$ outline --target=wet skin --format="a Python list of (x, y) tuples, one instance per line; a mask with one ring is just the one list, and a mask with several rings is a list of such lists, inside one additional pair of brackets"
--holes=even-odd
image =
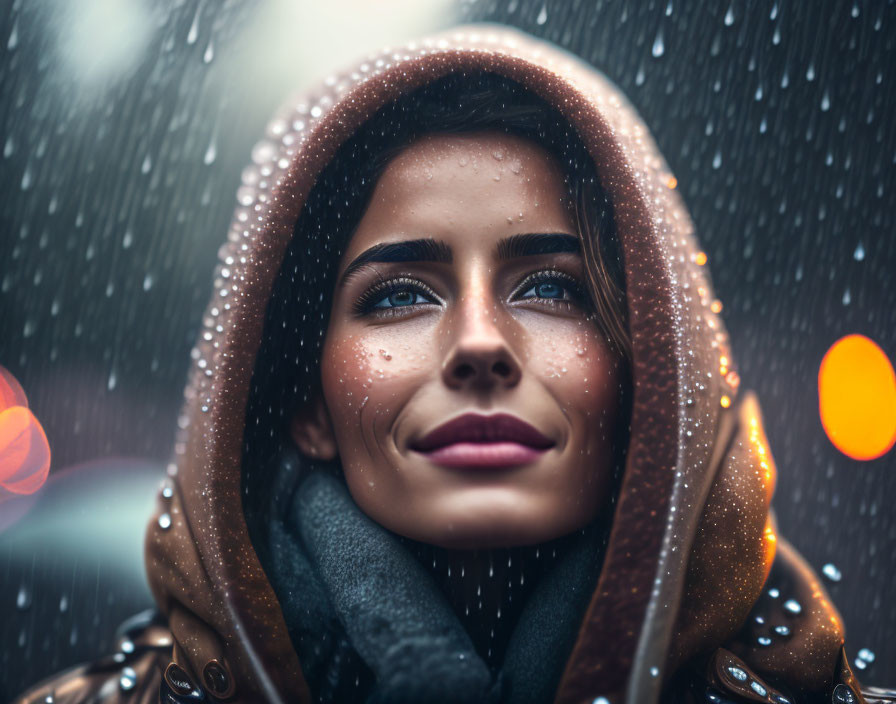
[[(300, 450), (310, 457), (340, 460), (351, 496), (368, 516), (397, 534), (442, 547), (463, 549), (523, 546), (547, 541), (584, 527), (605, 505), (610, 483), (620, 364), (594, 323), (581, 256), (574, 250), (579, 239), (560, 168), (551, 154), (531, 141), (494, 131), (459, 135), (429, 135), (413, 143), (392, 160), (379, 179), (369, 204), (341, 260), (321, 362), (322, 398), (294, 418), (291, 429)], [(464, 413), (507, 413), (527, 422), (552, 441), (552, 446), (500, 466), (476, 466), (476, 448), (465, 466), (446, 466), (413, 447), (430, 431)], [(376, 245), (429, 239), (423, 253), (406, 246), (402, 254), (416, 261), (351, 263)], [(507, 237), (533, 234), (551, 237), (515, 239), (520, 246), (507, 251)]]

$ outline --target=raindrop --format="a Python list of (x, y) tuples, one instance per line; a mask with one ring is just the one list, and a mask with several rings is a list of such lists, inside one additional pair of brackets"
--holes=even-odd
[(539, 25), (544, 25), (547, 20), (547, 12), (546, 3), (543, 3), (542, 7), (536, 19), (536, 23)]
[(661, 27), (657, 34), (654, 42), (652, 48), (652, 55), (657, 58), (661, 57), (664, 53), (664, 44), (662, 28)]
[(853, 18), (857, 18), (860, 14), (860, 10), (858, 4), (854, 4), (851, 11), (851, 15)]
[(822, 568), (822, 572), (824, 576), (828, 579), (833, 582), (839, 582), (842, 577), (841, 571), (832, 563), (826, 563)]
[(30, 590), (23, 584), (22, 584), (17, 594), (16, 601), (16, 605), (17, 609), (24, 611), (31, 607), (32, 597)]
[(768, 637), (766, 636), (762, 636), (757, 639), (757, 640), (759, 644), (763, 646), (767, 646), (771, 644), (772, 640)]
[(65, 613), (68, 609), (69, 602), (67, 595), (64, 595), (60, 598), (59, 607), (60, 612)]
[(779, 45), (781, 41), (781, 37), (780, 28), (776, 27), (773, 34), (772, 41), (774, 45)]
[(151, 157), (147, 154), (144, 159), (141, 166), (141, 173), (146, 174), (151, 170), (152, 166), (152, 162)]
[(659, 674), (659, 668), (655, 666), (650, 668), (650, 675), (653, 677), (657, 677)]
[(797, 601), (793, 599), (788, 599), (784, 604), (784, 609), (792, 614), (797, 614), (801, 613), (802, 609), (801, 605)]
[(201, 7), (201, 3), (197, 8), (197, 9), (187, 35), (187, 44), (191, 45), (195, 43), (198, 37), (199, 17)]
[(822, 111), (825, 112), (830, 109), (830, 97), (828, 91), (826, 90), (822, 98), (820, 106)]
[(786, 636), (790, 634), (790, 628), (784, 625), (780, 625), (775, 627), (775, 633), (782, 636)]
[(712, 165), (713, 169), (719, 169), (722, 163), (722, 159), (721, 152), (717, 150), (713, 158)]
[(813, 81), (815, 78), (815, 70), (814, 63), (810, 63), (807, 69), (806, 76), (807, 81)]
[(203, 57), (203, 63), (207, 64), (211, 63), (214, 57), (214, 48), (211, 39), (204, 52)]
[(11, 135), (7, 137), (7, 138), (4, 144), (3, 154), (4, 158), (9, 158), (14, 152), (14, 143)]
[(643, 65), (638, 68), (635, 78), (635, 85), (640, 86), (644, 84), (646, 78), (644, 69)]
[(665, 12), (666, 16), (671, 16), (673, 12), (673, 6), (671, 0), (670, 0), (667, 5)]
[(763, 96), (763, 91), (761, 83), (760, 85), (758, 85), (754, 95), (754, 99), (757, 101), (761, 101)]
[(14, 23), (8, 39), (7, 48), (11, 51), (17, 47), (18, 43), (18, 18)]
[(125, 232), (122, 241), (122, 245), (123, 249), (128, 249), (133, 243), (133, 233), (129, 230)]
[(130, 691), (136, 686), (137, 680), (137, 676), (135, 670), (129, 667), (125, 667), (122, 671), (119, 682), (122, 691)]
[(217, 154), (216, 145), (216, 141), (214, 137), (213, 137), (208, 146), (206, 151), (204, 155), (203, 161), (205, 165), (211, 165), (216, 159)]
[(110, 373), (107, 383), (107, 387), (109, 391), (114, 390), (117, 384), (117, 376), (114, 368)]
[(735, 679), (742, 682), (747, 680), (747, 673), (742, 669), (738, 667), (732, 666), (728, 666), (728, 671)]
[(729, 5), (728, 9), (724, 18), (724, 23), (726, 26), (730, 26), (734, 24), (735, 18), (733, 8), (733, 4)]
[(865, 670), (867, 667), (868, 663), (863, 660), (859, 658), (855, 658), (854, 662), (854, 666), (858, 669), (861, 670)]
[(32, 184), (33, 178), (32, 172), (30, 164), (25, 168), (23, 173), (20, 185), (22, 191), (28, 190)]
[(861, 241), (857, 246), (853, 254), (853, 258), (857, 261), (863, 261), (865, 257), (865, 251)]
[(154, 283), (154, 279), (152, 274), (147, 274), (143, 281), (143, 291), (149, 291), (152, 287)]
[(166, 513), (162, 513), (158, 519), (158, 523), (159, 527), (163, 530), (168, 530), (171, 526), (172, 521), (170, 514)]
[(851, 296), (849, 288), (847, 287), (842, 297), (842, 301), (843, 305), (849, 305), (851, 302)]
[(770, 14), (770, 18), (771, 20), (775, 20), (778, 14), (778, 5), (779, 4), (775, 3), (772, 8)]
[(874, 662), (876, 656), (874, 652), (867, 648), (863, 648), (858, 651), (857, 656), (860, 659), (868, 663)]

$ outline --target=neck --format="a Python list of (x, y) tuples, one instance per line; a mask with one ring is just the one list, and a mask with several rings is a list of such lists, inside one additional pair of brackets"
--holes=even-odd
[(470, 550), (452, 550), (403, 538), (402, 542), (415, 554), (422, 564), (432, 575), (468, 633), (478, 653), (493, 671), (500, 668), (511, 636), (524, 606), (533, 588), (561, 555), (564, 547), (572, 536), (565, 536), (552, 541), (532, 546)]

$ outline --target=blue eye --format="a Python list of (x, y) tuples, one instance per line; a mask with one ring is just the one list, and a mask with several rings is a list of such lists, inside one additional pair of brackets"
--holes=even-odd
[(402, 288), (397, 288), (387, 295), (372, 304), (370, 308), (393, 308), (409, 306), (414, 304), (431, 302), (424, 296), (408, 288), (404, 287)]
[(398, 310), (431, 304), (437, 304), (439, 300), (437, 295), (423, 283), (412, 279), (403, 277), (395, 279), (381, 281), (363, 293), (353, 307), (354, 312), (361, 316), (369, 314), (379, 315), (396, 313)]
[(565, 288), (559, 284), (554, 282), (541, 282), (531, 287), (528, 291), (522, 293), (522, 297), (530, 297), (564, 299)]

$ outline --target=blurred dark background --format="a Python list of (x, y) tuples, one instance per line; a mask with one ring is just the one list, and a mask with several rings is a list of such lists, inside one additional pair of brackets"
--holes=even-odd
[(819, 422), (816, 373), (824, 352), (844, 334), (864, 333), (896, 360), (896, 120), (896, 2), (748, 2), (488, 0), (432, 3), (386, 2), (375, 17), (356, 0), (330, 3), (79, 0), (16, 2), (0, 8), (0, 107), (3, 123), (0, 170), (0, 361), (21, 383), (54, 451), (50, 485), (25, 517), (0, 535), (0, 702), (57, 669), (102, 654), (121, 620), (150, 603), (140, 572), (142, 526), (171, 450), (191, 348), (211, 286), (211, 273), (233, 209), (241, 171), (271, 114), (292, 92), (358, 54), (463, 20), (507, 23), (559, 44), (604, 71), (639, 109), (676, 176), (706, 252), (745, 387), (758, 391), (779, 473), (775, 505), (781, 530), (817, 570), (833, 564), (841, 579), (824, 579), (845, 619), (849, 654), (866, 647), (876, 655), (859, 676), (867, 683), (896, 684), (896, 613), (891, 604), (896, 555), (896, 450), (870, 462), (855, 462), (833, 449)]

